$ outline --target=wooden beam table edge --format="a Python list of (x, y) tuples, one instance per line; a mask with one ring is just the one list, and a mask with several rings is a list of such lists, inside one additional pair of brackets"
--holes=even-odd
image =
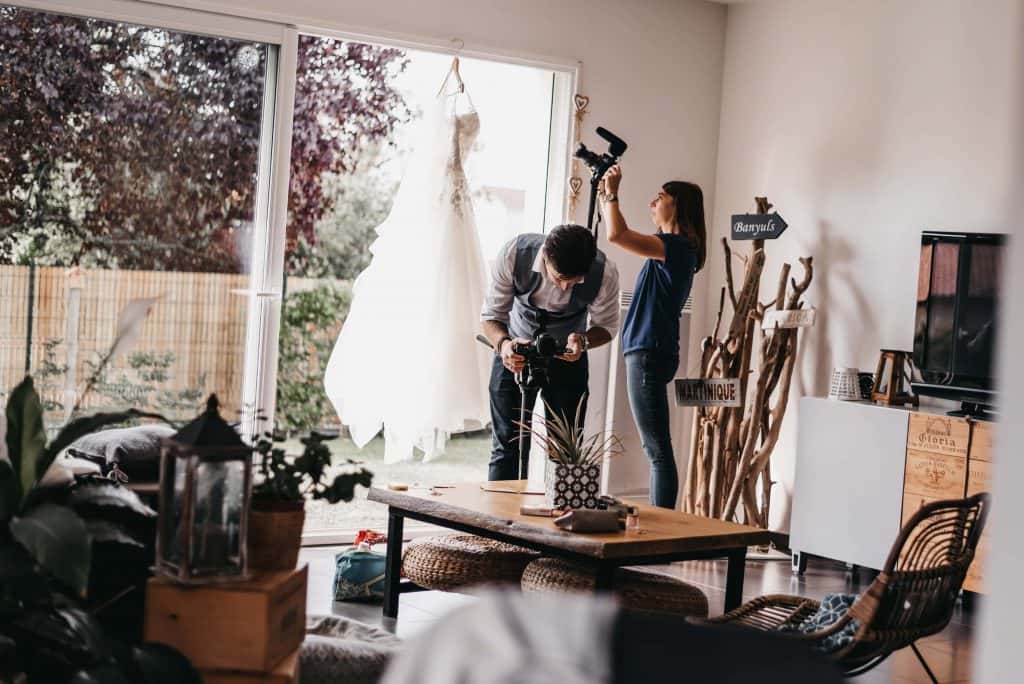
[[(390, 510), (408, 518), (471, 534), (479, 534), (496, 540), (528, 547), (535, 545), (542, 547), (538, 550), (560, 549), (579, 557), (600, 560), (631, 559), (638, 556), (664, 559), (688, 553), (687, 549), (679, 549), (679, 542), (654, 538), (645, 541), (641, 534), (630, 533), (613, 541), (577, 533), (541, 527), (540, 521), (550, 522), (550, 518), (538, 518), (536, 523), (496, 516), (451, 504), (442, 499), (432, 500), (402, 492), (370, 488), (368, 500), (388, 505)], [(738, 529), (727, 535), (693, 535), (688, 538), (689, 545), (698, 547), (701, 552), (719, 551), (714, 556), (706, 555), (683, 559), (718, 558), (726, 556), (728, 551), (737, 548), (764, 545), (772, 541), (772, 532), (723, 521), (715, 521)]]
[[(725, 598), (725, 611), (739, 607), (742, 600), (747, 548), (770, 543), (773, 534), (767, 530), (642, 506), (653, 514), (652, 539), (648, 541), (639, 538), (642, 533), (607, 534), (591, 537), (550, 527), (552, 519), (538, 518), (538, 522), (512, 519), (519, 516), (517, 499), (493, 499), (495, 492), (479, 493), (479, 482), (445, 487), (435, 499), (419, 494), (371, 488), (367, 499), (388, 506), (388, 534), (384, 610), (385, 617), (397, 618), (399, 594), (423, 589), (401, 578), (404, 517), (450, 529), (536, 550), (544, 554), (584, 564), (596, 571), (598, 590), (611, 589), (616, 567), (649, 565), (702, 559), (727, 559), (728, 565)], [(673, 528), (677, 523), (687, 534), (674, 535)], [(515, 497), (515, 492), (498, 495)]]

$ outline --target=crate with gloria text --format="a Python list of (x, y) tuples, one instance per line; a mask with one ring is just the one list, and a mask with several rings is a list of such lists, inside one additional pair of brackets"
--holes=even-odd
[(147, 584), (145, 627), (145, 639), (170, 645), (179, 650), (200, 670), (234, 670), (250, 672), (269, 673), (300, 647), (305, 635), (307, 566), (295, 570), (256, 574), (251, 580), (194, 586), (185, 586), (161, 577), (151, 578)]

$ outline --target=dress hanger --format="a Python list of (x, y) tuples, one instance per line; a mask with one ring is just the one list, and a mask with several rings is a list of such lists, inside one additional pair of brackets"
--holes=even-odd
[(459, 54), (464, 46), (464, 42), (459, 39), (452, 39), (459, 44), (455, 51), (450, 68), (444, 80), (438, 93), (438, 97), (443, 94), (448, 84), (450, 78), (454, 75), (457, 85), (457, 89), (452, 95), (461, 94), (465, 92), (465, 86), (459, 70), (460, 63)]

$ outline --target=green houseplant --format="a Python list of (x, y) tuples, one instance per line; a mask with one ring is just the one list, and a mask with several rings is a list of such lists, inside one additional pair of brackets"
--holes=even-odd
[(256, 467), (248, 536), (248, 563), (251, 568), (271, 570), (294, 568), (297, 561), (305, 515), (305, 502), (308, 497), (333, 503), (352, 501), (357, 484), (368, 488), (372, 480), (372, 473), (351, 460), (343, 464), (343, 471), (332, 476), (332, 453), (325, 442), (333, 438), (314, 431), (301, 439), (304, 448), (299, 456), (289, 456), (284, 448), (275, 446), (271, 434), (264, 435), (256, 444)]
[(13, 681), (24, 675), (29, 681), (136, 682), (198, 682), (198, 675), (182, 655), (162, 645), (125, 643), (135, 641), (132, 626), (118, 630), (105, 621), (111, 605), (134, 587), (118, 587), (117, 595), (104, 595), (116, 573), (132, 575), (130, 568), (100, 567), (104, 558), (141, 558), (145, 570), (147, 524), (156, 516), (134, 493), (105, 478), (88, 478), (77, 482), (54, 461), (63, 449), (86, 434), (139, 417), (157, 417), (137, 411), (96, 414), (73, 419), (48, 444), (43, 421), (43, 404), (29, 376), (12, 391), (0, 422), (0, 682)]
[(531, 424), (516, 422), (535, 438), (547, 456), (545, 464), (545, 497), (548, 504), (557, 508), (596, 508), (600, 490), (602, 464), (605, 457), (619, 454), (622, 450), (621, 440), (614, 434), (600, 432), (587, 436), (584, 431), (585, 403), (586, 395), (582, 395), (578, 403), (572, 421), (563, 413), (556, 412), (544, 401), (545, 416), (535, 416)]
[[(152, 559), (156, 514), (133, 493), (115, 481), (100, 477), (76, 478), (56, 461), (58, 455), (80, 437), (139, 418), (163, 420), (161, 416), (134, 410), (78, 416), (75, 412), (49, 443), (44, 423), (44, 405), (29, 375), (9, 395), (0, 420), (0, 683), (31, 681), (163, 684), (200, 681), (198, 673), (180, 653), (162, 644), (141, 644), (141, 595)], [(156, 298), (130, 301), (119, 317), (117, 335), (101, 366), (131, 347)], [(75, 409), (94, 386), (101, 367), (89, 379)]]

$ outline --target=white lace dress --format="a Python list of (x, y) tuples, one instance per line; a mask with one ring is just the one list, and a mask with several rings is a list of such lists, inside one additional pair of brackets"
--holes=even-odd
[(324, 383), (327, 395), (359, 448), (384, 429), (386, 462), (412, 459), (419, 448), (427, 461), (442, 456), (450, 433), (484, 427), (489, 419), (488, 387), (490, 352), (475, 340), (487, 281), (463, 162), (479, 132), (479, 117), (473, 109), (459, 114), (457, 105), (463, 96), (441, 95), (424, 114), (416, 144), (388, 218), (377, 229), (378, 237), (371, 246), (372, 262), (356, 280), (351, 308), (327, 366)]

